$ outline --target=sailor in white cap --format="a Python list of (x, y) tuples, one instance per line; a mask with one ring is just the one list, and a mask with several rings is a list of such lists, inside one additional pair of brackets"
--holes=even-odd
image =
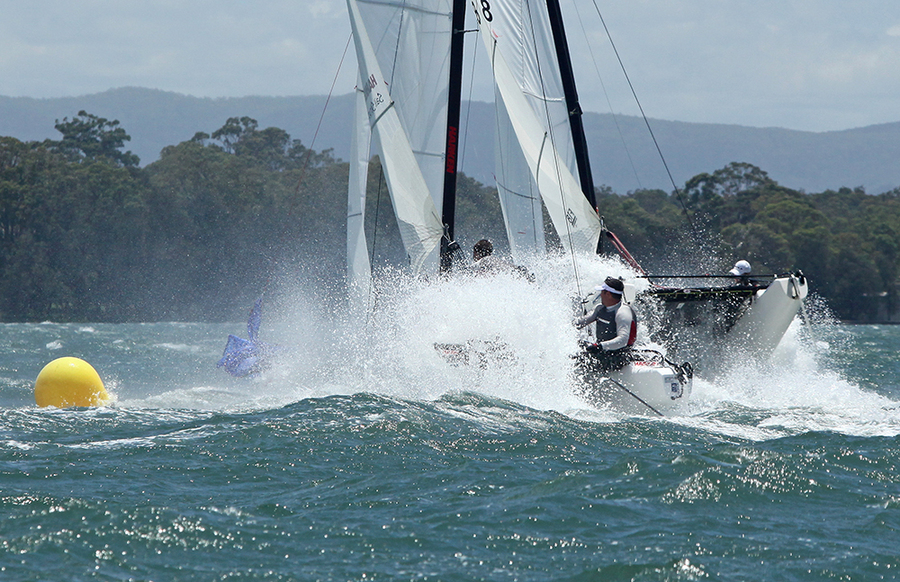
[(750, 284), (749, 276), (751, 271), (751, 266), (749, 262), (745, 260), (739, 260), (729, 272), (729, 274), (736, 277), (735, 284), (741, 286), (749, 286)]
[(728, 273), (735, 276), (745, 276), (750, 274), (751, 270), (751, 266), (748, 261), (744, 260), (740, 260), (735, 263), (733, 268)]

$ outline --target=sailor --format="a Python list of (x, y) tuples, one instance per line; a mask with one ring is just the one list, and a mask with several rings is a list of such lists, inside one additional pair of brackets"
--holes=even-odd
[(620, 279), (608, 276), (600, 287), (600, 304), (589, 314), (575, 321), (575, 327), (582, 328), (596, 321), (596, 343), (587, 345), (586, 351), (592, 355), (604, 371), (612, 371), (620, 369), (628, 363), (635, 340), (637, 319), (631, 307), (623, 301), (624, 282)]
[(751, 266), (749, 262), (745, 260), (738, 260), (728, 274), (735, 277), (735, 285), (737, 286), (746, 287), (751, 285), (749, 277), (751, 270)]
[(484, 263), (489, 263), (496, 259), (492, 257), (493, 251), (493, 246), (490, 240), (486, 239), (480, 239), (473, 247), (473, 261), (477, 264), (484, 259), (491, 257)]
[(503, 271), (508, 271), (519, 275), (531, 282), (534, 282), (534, 276), (524, 267), (498, 257), (493, 255), (493, 246), (490, 240), (486, 239), (480, 239), (473, 247), (473, 263), (470, 268), (473, 271), (485, 273), (493, 273)]

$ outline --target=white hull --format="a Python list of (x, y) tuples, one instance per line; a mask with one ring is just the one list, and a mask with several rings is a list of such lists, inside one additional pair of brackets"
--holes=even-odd
[(674, 413), (688, 401), (692, 390), (692, 372), (689, 367), (680, 369), (651, 358), (630, 363), (620, 370), (609, 372), (592, 369), (589, 354), (579, 358), (579, 385), (576, 391), (585, 401), (594, 406), (611, 409), (629, 414), (650, 415), (665, 415)]
[[(671, 413), (690, 397), (692, 386), (692, 368), (687, 364), (676, 366), (666, 362), (658, 352), (639, 350), (637, 360), (616, 371), (608, 372), (598, 369), (594, 357), (587, 353), (581, 353), (575, 359), (578, 381), (576, 392), (589, 404), (599, 407), (609, 407), (624, 413), (646, 415), (665, 415)], [(468, 366), (482, 368), (507, 365), (515, 361), (515, 356), (507, 344), (498, 340), (471, 340), (465, 343), (435, 343), (434, 348), (446, 362), (454, 366)]]
[(730, 343), (760, 357), (768, 357), (777, 346), (800, 309), (808, 293), (808, 286), (805, 277), (792, 275), (777, 278), (764, 290), (758, 292), (753, 303), (728, 333)]

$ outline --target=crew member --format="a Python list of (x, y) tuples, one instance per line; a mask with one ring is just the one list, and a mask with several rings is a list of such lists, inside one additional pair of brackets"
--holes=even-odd
[(593, 355), (604, 371), (612, 371), (620, 369), (626, 365), (636, 339), (636, 329), (637, 319), (631, 307), (623, 301), (624, 282), (620, 279), (607, 277), (600, 289), (601, 304), (596, 307), (593, 312), (575, 321), (576, 327), (582, 328), (596, 321), (596, 343), (588, 346), (587, 351)]
[(729, 274), (735, 277), (735, 286), (746, 287), (752, 285), (749, 278), (751, 271), (751, 266), (749, 262), (745, 260), (739, 260), (729, 272)]
[(512, 272), (521, 276), (530, 282), (534, 282), (534, 276), (524, 267), (498, 257), (493, 254), (493, 246), (490, 240), (484, 239), (480, 239), (473, 247), (473, 263), (470, 268), (474, 271), (485, 273), (493, 273), (503, 271)]
[[(490, 256), (493, 254), (493, 245), (489, 239), (480, 239), (473, 247), (473, 261), (477, 263)], [(487, 260), (488, 264), (493, 261)]]

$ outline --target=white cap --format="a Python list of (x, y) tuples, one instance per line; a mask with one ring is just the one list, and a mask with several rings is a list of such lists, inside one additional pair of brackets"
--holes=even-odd
[(744, 260), (739, 260), (729, 272), (729, 274), (736, 276), (741, 276), (748, 275), (751, 271), (751, 266), (748, 261)]
[(622, 295), (623, 293), (622, 291), (614, 289), (614, 288), (605, 283), (599, 287), (602, 289), (600, 290), (605, 291), (617, 295)]

